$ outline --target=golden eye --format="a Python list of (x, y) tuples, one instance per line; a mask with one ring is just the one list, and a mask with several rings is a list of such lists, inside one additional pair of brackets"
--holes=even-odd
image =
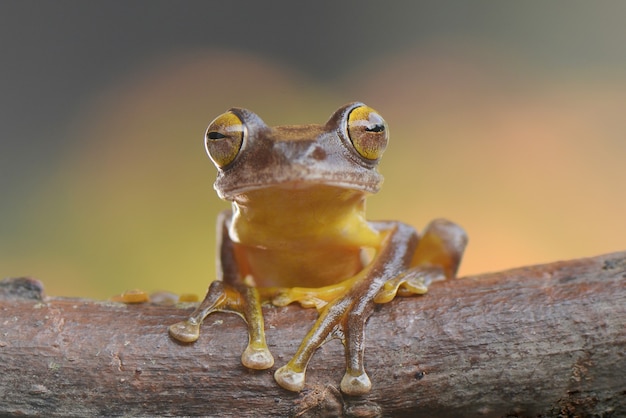
[(373, 109), (367, 106), (363, 105), (353, 109), (348, 116), (347, 127), (348, 136), (357, 152), (363, 157), (369, 160), (376, 160), (381, 157), (388, 143), (388, 131), (386, 123), (382, 117)]
[(212, 161), (218, 168), (222, 168), (232, 162), (238, 154), (243, 142), (245, 127), (239, 117), (232, 112), (227, 112), (214, 119), (208, 126), (205, 137), (205, 147), (208, 154)]

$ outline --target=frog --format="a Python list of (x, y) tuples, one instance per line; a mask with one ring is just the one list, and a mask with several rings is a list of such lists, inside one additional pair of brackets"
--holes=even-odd
[(203, 319), (216, 311), (238, 314), (247, 324), (248, 344), (241, 356), (241, 363), (249, 369), (262, 370), (273, 368), (274, 360), (266, 341), (262, 306), (283, 306), (298, 302), (303, 308), (317, 308), (318, 317), (289, 361), (274, 371), (274, 380), (283, 388), (296, 393), (304, 389), (307, 365), (317, 349), (330, 339), (339, 338), (343, 342), (347, 365), (339, 389), (346, 395), (359, 396), (371, 392), (372, 383), (364, 367), (366, 323), (377, 305), (391, 302), (395, 297), (425, 294), (432, 282), (455, 277), (467, 243), (467, 235), (462, 227), (445, 219), (434, 219), (420, 235), (414, 227), (399, 221), (369, 221), (365, 215), (365, 200), (380, 190), (383, 179), (377, 168), (389, 141), (389, 130), (386, 122), (377, 111), (361, 102), (352, 102), (337, 109), (324, 124), (268, 126), (258, 115), (244, 108), (231, 108), (210, 122), (204, 136), (205, 150), (218, 171), (214, 188), (220, 198), (231, 203), (231, 209), (222, 212), (217, 218), (217, 276), (209, 285), (205, 298), (187, 318), (169, 327), (169, 335), (181, 343), (192, 343), (198, 340)]

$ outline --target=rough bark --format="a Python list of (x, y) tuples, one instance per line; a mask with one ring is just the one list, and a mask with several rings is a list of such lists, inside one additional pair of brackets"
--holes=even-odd
[(83, 416), (108, 415), (311, 416), (479, 416), (626, 417), (626, 252), (591, 258), (542, 265), (436, 283), (425, 296), (399, 299), (379, 307), (367, 324), (366, 366), (373, 383), (372, 393), (361, 397), (342, 396), (337, 388), (344, 369), (343, 346), (334, 340), (319, 349), (309, 366), (306, 389), (300, 394), (284, 391), (273, 381), (272, 372), (289, 359), (317, 314), (297, 306), (264, 308), (268, 342), (278, 364), (269, 371), (247, 371), (238, 359), (247, 342), (244, 323), (234, 315), (218, 313), (207, 318), (198, 342), (184, 346), (168, 337), (167, 326), (188, 315), (192, 305), (172, 307), (115, 303), (80, 299), (45, 298), (36, 282), (23, 279), (5, 280), (0, 286), (0, 415)]

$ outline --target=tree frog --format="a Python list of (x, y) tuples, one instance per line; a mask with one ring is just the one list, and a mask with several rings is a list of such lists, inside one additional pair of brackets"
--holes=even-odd
[(218, 170), (214, 187), (220, 198), (232, 202), (232, 208), (218, 217), (218, 278), (210, 284), (206, 297), (189, 318), (170, 327), (169, 332), (172, 337), (185, 343), (198, 340), (201, 323), (211, 312), (224, 311), (239, 314), (248, 323), (249, 343), (241, 357), (243, 365), (252, 369), (269, 369), (274, 361), (266, 343), (261, 305), (265, 301), (281, 307), (294, 302), (319, 309), (319, 316), (292, 358), (273, 373), (277, 384), (291, 391), (300, 391), (304, 388), (307, 364), (318, 347), (331, 338), (340, 338), (345, 346), (347, 367), (339, 388), (347, 395), (361, 395), (370, 392), (371, 382), (363, 367), (365, 325), (376, 304), (389, 302), (397, 295), (424, 294), (432, 281), (455, 276), (467, 241), (466, 232), (454, 223), (441, 219), (431, 222), (420, 238), (413, 227), (397, 221), (367, 221), (365, 215), (365, 198), (381, 188), (382, 177), (376, 169), (389, 140), (388, 126), (379, 113), (362, 103), (356, 102), (340, 107), (324, 125), (267, 126), (254, 112), (241, 108), (232, 108), (212, 121), (205, 133), (205, 149)]

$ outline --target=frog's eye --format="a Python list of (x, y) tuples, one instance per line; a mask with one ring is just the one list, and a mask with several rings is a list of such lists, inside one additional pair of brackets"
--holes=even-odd
[(387, 126), (383, 118), (373, 109), (367, 106), (363, 105), (353, 109), (348, 115), (347, 128), (348, 135), (356, 151), (364, 158), (370, 160), (376, 160), (381, 157), (388, 143), (388, 131)]
[(218, 168), (222, 168), (232, 162), (238, 154), (243, 142), (245, 131), (245, 126), (240, 118), (232, 112), (226, 112), (215, 119), (211, 122), (207, 129), (205, 137), (205, 147), (208, 154), (211, 159)]

